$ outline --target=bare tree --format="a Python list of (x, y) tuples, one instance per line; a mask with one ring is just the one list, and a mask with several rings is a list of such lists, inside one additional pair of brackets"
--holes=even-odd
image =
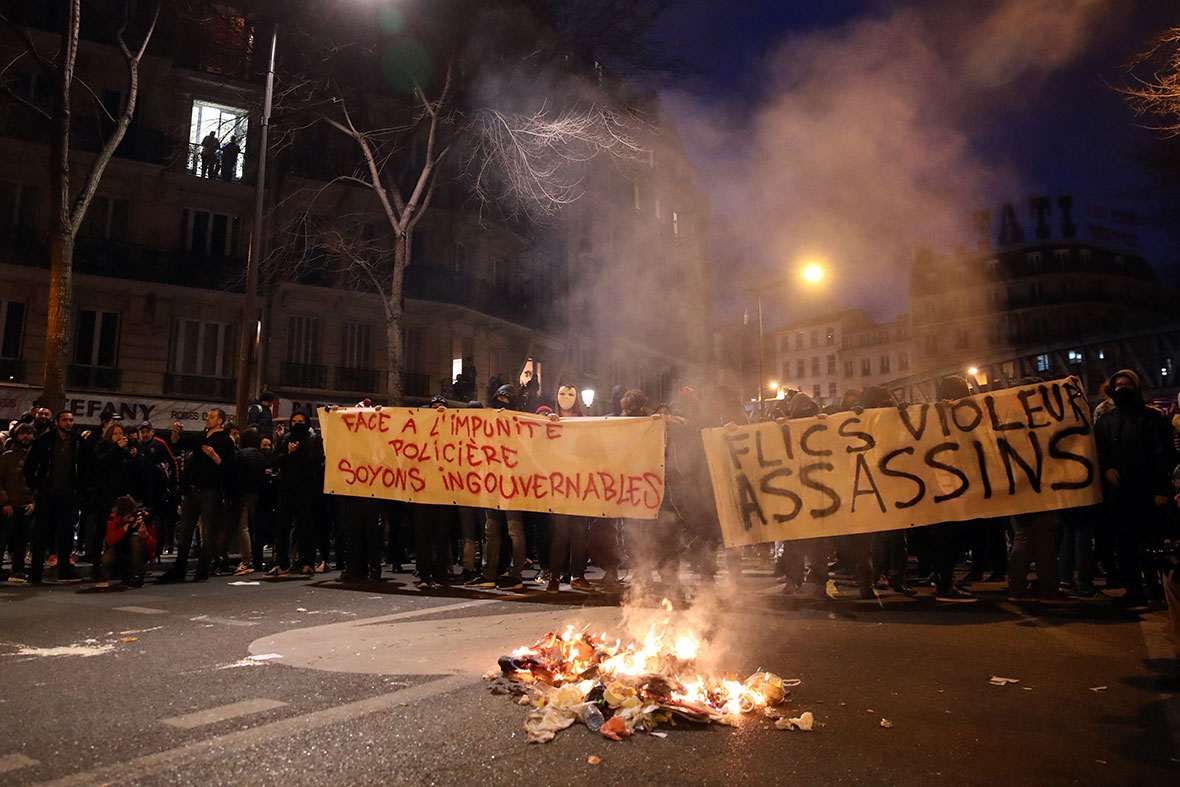
[(56, 86), (50, 109), (45, 109), (6, 88), (4, 93), (19, 105), (49, 121), (51, 227), (50, 232), (50, 286), (43, 397), (47, 406), (56, 410), (64, 405), (73, 290), (72, 281), (74, 251), (77, 234), (110, 160), (121, 143), (134, 115), (139, 91), (139, 68), (158, 21), (160, 6), (158, 0), (151, 7), (137, 42), (129, 41), (130, 29), (136, 26), (135, 2), (123, 0), (118, 18), (95, 17), (110, 28), (111, 37), (126, 66), (126, 98), (121, 110), (115, 115), (99, 101), (94, 101), (115, 125), (93, 158), (76, 173), (71, 166), (71, 124), (76, 84), (85, 91), (93, 93), (76, 72), (82, 17), (82, 0), (67, 0), (56, 52), (45, 52), (44, 45), (9, 12), (0, 12), (0, 22), (10, 29), (19, 41), (24, 51), (5, 66), (7, 70), (26, 58)]
[[(313, 256), (351, 284), (380, 294), (386, 324), (388, 401), (401, 403), (405, 365), (403, 345), (404, 281), (417, 226), (432, 205), (440, 180), (452, 177), (464, 184), (485, 208), (493, 204), (498, 212), (540, 219), (575, 201), (582, 194), (583, 165), (600, 154), (637, 159), (647, 152), (640, 142), (646, 126), (637, 116), (602, 104), (578, 102), (559, 110), (543, 106), (531, 112), (509, 111), (486, 105), (473, 106), (471, 83), (458, 81), (465, 70), (453, 46), (432, 91), (412, 75), (408, 104), (329, 80), (308, 94), (308, 101), (332, 94), (331, 108), (317, 113), (321, 123), (354, 150), (358, 163), (354, 170), (336, 175), (308, 201), (298, 243), (306, 248), (302, 262)], [(333, 184), (353, 184), (371, 193), (388, 239), (385, 244), (362, 240), (340, 220), (328, 226), (310, 219)]]
[(1156, 39), (1148, 50), (1134, 57), (1127, 66), (1128, 81), (1116, 88), (1128, 101), (1138, 116), (1150, 119), (1149, 127), (1168, 137), (1180, 136), (1180, 26), (1170, 29)]

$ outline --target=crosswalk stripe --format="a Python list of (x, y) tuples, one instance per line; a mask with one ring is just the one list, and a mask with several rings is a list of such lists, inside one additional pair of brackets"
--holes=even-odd
[(166, 614), (166, 610), (154, 608), (137, 606), (123, 606), (119, 607), (115, 607), (114, 610), (142, 614)]
[(4, 773), (39, 764), (39, 761), (18, 753), (14, 753), (0, 756), (0, 773)]
[(162, 719), (162, 723), (182, 729), (190, 729), (242, 716), (285, 706), (287, 703), (279, 701), (266, 699), (252, 699), (207, 709), (180, 716)]

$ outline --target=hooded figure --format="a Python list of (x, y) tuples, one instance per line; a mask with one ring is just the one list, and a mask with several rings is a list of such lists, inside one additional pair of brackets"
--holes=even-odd
[(510, 384), (504, 384), (499, 387), (493, 396), (489, 406), (499, 409), (518, 410), (518, 398), (516, 388)]
[(1145, 541), (1155, 516), (1154, 509), (1166, 506), (1172, 494), (1170, 475), (1174, 462), (1170, 425), (1162, 412), (1144, 403), (1138, 375), (1129, 370), (1120, 370), (1112, 375), (1107, 384), (1113, 407), (1093, 424), (1099, 467), (1104, 483), (1104, 496), (1110, 520), (1115, 532), (1117, 561), (1126, 588), (1125, 603), (1138, 606), (1146, 601), (1139, 561), (1139, 549)]

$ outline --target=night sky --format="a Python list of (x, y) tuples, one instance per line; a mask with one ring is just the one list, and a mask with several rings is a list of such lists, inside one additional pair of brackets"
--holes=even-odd
[[(819, 254), (835, 275), (825, 293), (783, 293), (790, 317), (836, 305), (862, 306), (882, 319), (904, 311), (911, 249), (920, 244), (948, 253), (974, 242), (967, 225), (972, 211), (1011, 201), (1025, 221), (1029, 196), (1070, 193), (1079, 207), (1096, 204), (1133, 211), (1140, 217), (1141, 252), (1170, 280), (1177, 276), (1180, 245), (1171, 230), (1176, 206), (1147, 163), (1147, 150), (1158, 144), (1109, 84), (1123, 81), (1122, 64), (1171, 24), (1180, 24), (1180, 6), (1165, 0), (1001, 0), (990, 2), (851, 0), (802, 2), (688, 0), (664, 19), (660, 35), (702, 70), (659, 85), (666, 110), (676, 123), (710, 200), (713, 261), (739, 265), (745, 277), (715, 282), (719, 321), (739, 316), (746, 299), (738, 288), (783, 278), (803, 255)], [(848, 130), (849, 110), (882, 123)]]

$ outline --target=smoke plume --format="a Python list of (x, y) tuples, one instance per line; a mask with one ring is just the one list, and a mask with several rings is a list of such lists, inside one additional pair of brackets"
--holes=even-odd
[[(764, 92), (756, 106), (707, 107), (685, 94), (670, 96), (666, 104), (700, 161), (713, 208), (712, 240), (719, 269), (730, 270), (731, 261), (758, 269), (753, 281), (768, 281), (788, 275), (805, 257), (825, 260), (832, 275), (827, 287), (845, 304), (867, 306), (883, 317), (904, 311), (908, 267), (917, 245), (947, 250), (969, 238), (970, 213), (995, 201), (1024, 197), (1021, 175), (1003, 156), (987, 155), (978, 141), (981, 131), (1033, 100), (1053, 75), (1076, 61), (1118, 9), (1112, 0), (1006, 0), (995, 3), (890, 5), (886, 12), (783, 40), (762, 63)], [(788, 303), (800, 310), (816, 299), (798, 292)]]

